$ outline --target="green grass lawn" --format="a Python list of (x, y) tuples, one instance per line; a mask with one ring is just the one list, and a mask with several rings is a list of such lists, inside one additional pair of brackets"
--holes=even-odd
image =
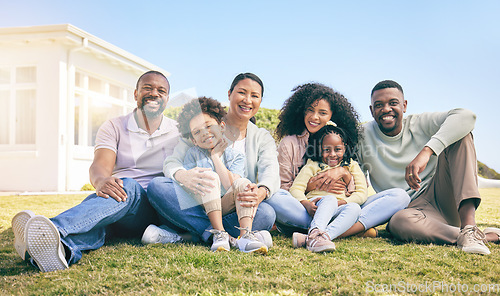
[[(0, 294), (11, 295), (65, 294), (78, 295), (101, 294), (198, 294), (203, 295), (226, 294), (241, 295), (245, 294), (260, 295), (338, 295), (362, 294), (375, 290), (384, 294), (401, 293), (405, 291), (429, 294), (449, 294), (455, 290), (464, 291), (467, 287), (467, 294), (475, 294), (474, 289), (487, 291), (491, 294), (500, 294), (500, 245), (490, 245), (492, 254), (488, 256), (466, 254), (452, 246), (404, 244), (392, 239), (383, 226), (378, 228), (382, 237), (373, 239), (351, 238), (337, 241), (337, 251), (327, 254), (314, 254), (304, 249), (293, 249), (290, 240), (273, 231), (274, 245), (267, 256), (244, 254), (234, 250), (226, 253), (211, 253), (208, 246), (189, 244), (142, 246), (139, 240), (116, 240), (109, 242), (101, 249), (85, 253), (81, 261), (66, 270), (48, 273), (42, 273), (19, 258), (12, 245), (13, 235), (10, 223), (13, 216), (20, 210), (27, 209), (51, 217), (80, 202), (84, 196), (57, 195), (53, 196), (0, 196)], [(500, 189), (482, 189), (483, 201), (477, 213), (477, 221), (480, 227), (495, 226), (500, 228)]]

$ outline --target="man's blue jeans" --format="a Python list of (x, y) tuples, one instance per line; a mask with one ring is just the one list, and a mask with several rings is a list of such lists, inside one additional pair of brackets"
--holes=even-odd
[[(175, 182), (172, 179), (164, 177), (156, 177), (149, 183), (147, 195), (151, 204), (159, 214), (159, 218), (162, 223), (171, 223), (178, 227), (198, 236), (206, 242), (211, 234), (208, 230), (212, 229), (211, 224), (206, 213), (201, 205)], [(264, 201), (258, 207), (254, 218), (252, 230), (270, 230), (275, 222), (275, 213), (272, 207)], [(240, 226), (236, 212), (233, 212), (223, 216), (223, 225), (226, 231), (233, 237), (238, 237), (240, 231), (234, 226)]]
[(128, 197), (125, 202), (118, 202), (112, 198), (105, 198), (99, 197), (95, 194), (90, 195), (78, 205), (66, 211), (51, 219), (60, 232), (62, 242), (71, 253), (68, 263), (73, 264), (77, 262), (81, 259), (83, 251), (97, 249), (103, 246), (105, 241), (106, 235), (110, 231), (112, 225), (113, 235), (130, 237), (141, 236), (148, 225), (154, 223), (158, 223), (158, 218), (154, 210), (149, 203), (146, 195), (146, 191), (134, 180), (129, 178), (123, 178), (124, 189)]

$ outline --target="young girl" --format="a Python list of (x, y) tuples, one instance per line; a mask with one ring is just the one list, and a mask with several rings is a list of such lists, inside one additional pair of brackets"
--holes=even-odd
[[(360, 127), (357, 113), (347, 98), (331, 88), (322, 84), (313, 82), (300, 85), (293, 89), (293, 94), (285, 101), (279, 117), (280, 121), (276, 130), (276, 138), (281, 141), (278, 147), (278, 158), (280, 169), (281, 189), (267, 201), (274, 209), (276, 213), (276, 225), (281, 232), (291, 236), (294, 231), (307, 232), (312, 217), (306, 212), (301, 204), (288, 192), (301, 167), (305, 164), (305, 156), (309, 138), (314, 136), (330, 120), (338, 124), (350, 137), (351, 142), (345, 146), (356, 147), (360, 134)], [(374, 227), (385, 223), (398, 211), (405, 208), (409, 202), (409, 197), (404, 191), (397, 189), (390, 189), (370, 196), (361, 207), (361, 213), (358, 221), (340, 237), (344, 237), (359, 234), (363, 236), (374, 237), (377, 232)], [(344, 180), (351, 178), (350, 173), (343, 167), (337, 167), (320, 173), (310, 182), (309, 191), (318, 188), (335, 194), (345, 191), (346, 187)], [(353, 186), (351, 182), (349, 189)]]
[(251, 232), (254, 215), (257, 207), (246, 207), (236, 198), (238, 193), (244, 192), (251, 181), (243, 177), (245, 172), (245, 158), (243, 154), (229, 147), (223, 135), (226, 124), (222, 120), (226, 112), (219, 102), (211, 98), (201, 97), (191, 101), (184, 106), (178, 117), (179, 129), (183, 136), (190, 139), (194, 145), (186, 153), (184, 160), (184, 167), (188, 170), (196, 167), (203, 168), (209, 168), (213, 170), (204, 172), (215, 179), (215, 188), (206, 194), (190, 193), (196, 200), (203, 205), (212, 226), (213, 240), (211, 251), (230, 251), (229, 236), (223, 227), (222, 216), (236, 210), (240, 226), (240, 236), (236, 241), (240, 250), (244, 252), (256, 252), (266, 254), (268, 250), (266, 245), (258, 240)]
[[(290, 193), (301, 203), (312, 218), (307, 237), (303, 234), (297, 232), (293, 234), (294, 247), (302, 246), (305, 238), (307, 249), (313, 252), (323, 252), (335, 250), (335, 244), (331, 241), (346, 231), (357, 222), (361, 211), (360, 205), (367, 200), (367, 185), (365, 177), (357, 162), (351, 159), (355, 147), (351, 145), (351, 140), (344, 130), (336, 126), (331, 120), (309, 139), (309, 143), (305, 156), (308, 162), (300, 171), (290, 189)], [(350, 196), (346, 197), (345, 193), (334, 195), (328, 192), (315, 189), (306, 194), (308, 184), (311, 178), (324, 171), (341, 166), (346, 168), (353, 177), (355, 189)], [(351, 180), (345, 180), (346, 184)]]

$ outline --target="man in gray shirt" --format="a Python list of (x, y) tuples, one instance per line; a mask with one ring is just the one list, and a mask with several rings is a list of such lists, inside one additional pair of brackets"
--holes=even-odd
[[(96, 193), (89, 196), (80, 204), (51, 219), (36, 215), (29, 210), (18, 213), (12, 220), (16, 250), (23, 259), (31, 257), (42, 272), (64, 269), (80, 260), (83, 251), (97, 249), (103, 246), (107, 232), (111, 230), (113, 234), (121, 236), (141, 236), (149, 224), (158, 224), (156, 212), (150, 205), (146, 196), (146, 189), (149, 183), (154, 177), (163, 176), (162, 168), (163, 160), (171, 154), (179, 139), (177, 123), (163, 115), (168, 99), (170, 88), (168, 80), (161, 72), (150, 71), (143, 74), (138, 80), (134, 94), (138, 106), (132, 113), (109, 120), (102, 125), (96, 136), (96, 143), (93, 162), (89, 170), (91, 182), (96, 189)], [(172, 241), (180, 240), (180, 236), (172, 232)]]
[(371, 183), (376, 192), (392, 188), (401, 188), (407, 191), (412, 200), (407, 209), (398, 212), (391, 218), (387, 229), (397, 238), (406, 241), (445, 244), (455, 244), (465, 252), (482, 254), (486, 255), (490, 253), (485, 241), (499, 242), (500, 228), (486, 228), (484, 233), (477, 228), (475, 220), (475, 211), (481, 201), (477, 184), (477, 163), (472, 134), (476, 116), (470, 111), (463, 109), (456, 109), (445, 112), (426, 113), (408, 116), (403, 118), (407, 105), (401, 86), (395, 81), (387, 80), (378, 83), (372, 90), (370, 108), (374, 121), (365, 124), (363, 138), (360, 147), (359, 155), (363, 170), (369, 171)]

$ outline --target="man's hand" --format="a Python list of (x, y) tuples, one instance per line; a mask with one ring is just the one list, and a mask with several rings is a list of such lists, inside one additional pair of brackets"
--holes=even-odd
[(326, 171), (318, 174), (310, 179), (307, 187), (308, 191), (317, 190), (325, 191), (330, 192), (336, 194), (341, 194), (345, 192), (347, 185), (351, 179), (351, 175), (348, 170), (344, 167), (336, 167), (338, 168), (333, 168)]
[(243, 192), (241, 192), (237, 195), (237, 199), (241, 202), (241, 206), (246, 207), (258, 207), (259, 204), (265, 199), (267, 192), (263, 187), (258, 188), (256, 184), (252, 183), (248, 185), (247, 186)]
[(215, 180), (213, 177), (204, 172), (213, 171), (209, 168), (202, 168), (196, 167), (189, 170), (179, 170), (174, 174), (174, 178), (186, 188), (194, 194), (199, 196), (203, 196), (211, 191), (215, 186), (214, 184)]
[(108, 177), (95, 181), (96, 195), (105, 198), (113, 197), (112, 198), (119, 202), (127, 200), (127, 195), (123, 188), (123, 182), (121, 179), (113, 177)]
[(303, 200), (299, 202), (306, 208), (306, 209), (308, 213), (313, 218), (318, 207), (316, 204), (320, 199), (319, 197), (310, 201), (308, 200)]
[(412, 161), (406, 168), (405, 179), (407, 183), (412, 189), (416, 190), (420, 188), (421, 179), (420, 179), (419, 175), (425, 168), (430, 158), (434, 153), (429, 147), (425, 146), (421, 151)]

